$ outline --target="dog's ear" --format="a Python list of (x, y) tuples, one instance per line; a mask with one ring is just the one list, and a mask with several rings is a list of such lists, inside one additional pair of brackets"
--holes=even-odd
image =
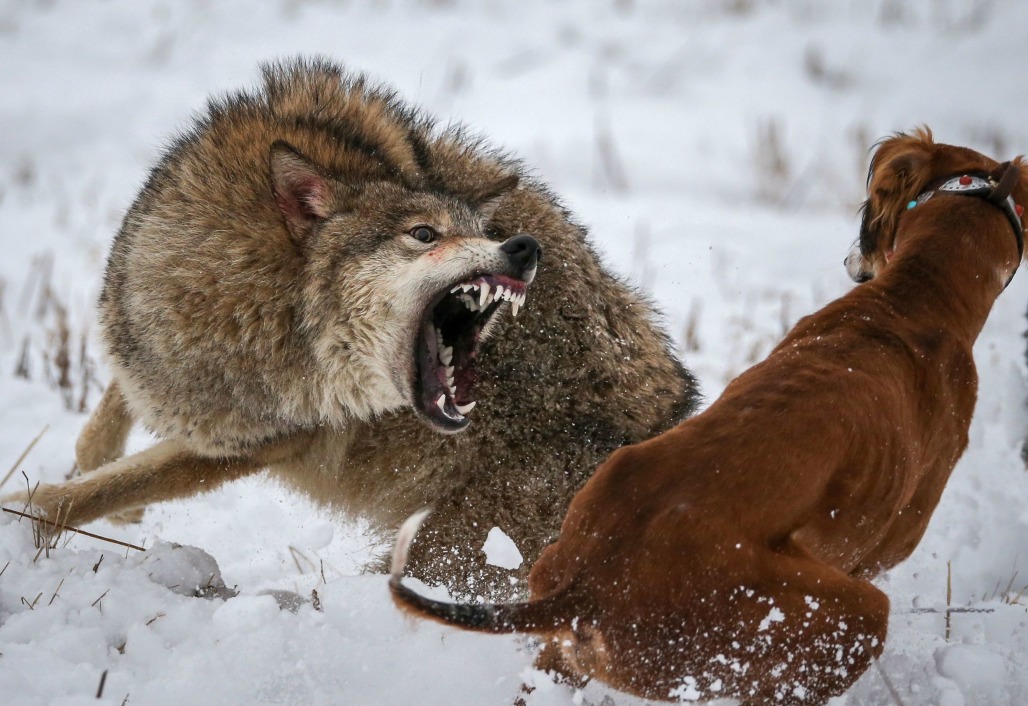
[(930, 129), (922, 127), (909, 134), (897, 134), (879, 143), (872, 158), (867, 180), (868, 199), (864, 202), (860, 235), (861, 252), (866, 256), (871, 256), (876, 250), (891, 248), (896, 224), (907, 203), (926, 187), (931, 178), (931, 164), (935, 145)]
[(509, 193), (517, 188), (520, 178), (516, 175), (510, 175), (490, 185), (484, 187), (468, 199), (469, 203), (481, 214), (483, 223), (491, 221), (496, 212)]
[(328, 217), (332, 211), (333, 191), (330, 178), (318, 167), (303, 156), (287, 142), (280, 140), (272, 144), (269, 155), (269, 168), (272, 191), (275, 201), (283, 214), (293, 239), (300, 239), (309, 232), (315, 223)]

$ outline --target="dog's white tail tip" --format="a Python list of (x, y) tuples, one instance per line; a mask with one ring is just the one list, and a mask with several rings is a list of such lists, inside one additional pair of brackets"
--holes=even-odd
[(403, 524), (398, 531), (392, 557), (391, 568), (391, 581), (398, 582), (402, 579), (403, 574), (408, 558), (409, 547), (421, 526), (432, 510), (426, 507), (410, 516)]

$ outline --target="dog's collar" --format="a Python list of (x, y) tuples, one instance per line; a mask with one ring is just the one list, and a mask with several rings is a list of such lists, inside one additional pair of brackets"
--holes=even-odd
[(947, 178), (941, 184), (923, 192), (907, 204), (908, 210), (929, 200), (938, 192), (960, 195), (981, 197), (1001, 208), (1007, 217), (1014, 231), (1018, 247), (1018, 263), (1024, 255), (1024, 234), (1022, 221), (1023, 207), (1015, 202), (1010, 192), (1016, 180), (1016, 176), (1008, 176), (1016, 173), (1016, 167), (1010, 165), (999, 182), (987, 177), (966, 174)]

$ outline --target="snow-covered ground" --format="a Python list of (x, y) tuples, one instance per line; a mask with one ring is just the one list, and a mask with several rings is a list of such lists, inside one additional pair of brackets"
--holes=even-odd
[[(91, 331), (106, 248), (162, 144), (212, 93), (255, 82), (257, 62), (299, 52), (325, 52), (396, 86), (404, 96), (443, 118), (463, 121), (527, 158), (590, 228), (609, 264), (652, 294), (709, 400), (727, 380), (764, 355), (794, 319), (849, 289), (841, 261), (855, 234), (868, 146), (882, 135), (926, 122), (942, 141), (966, 144), (1003, 159), (1028, 150), (1027, 4), (1018, 0), (846, 0), (703, 0), (339, 1), (3, 0), (0, 11), (0, 479), (44, 427), (46, 431), (2, 490), (10, 491), (25, 478), (58, 481), (72, 469), (74, 439), (106, 376)], [(388, 600), (384, 576), (361, 574), (361, 565), (379, 548), (358, 522), (328, 515), (258, 478), (198, 499), (151, 508), (142, 524), (127, 528), (96, 522), (88, 530), (152, 548), (146, 554), (77, 535), (37, 558), (28, 524), (0, 517), (0, 701), (6, 704), (510, 704), (524, 679), (538, 684), (528, 706), (636, 701), (594, 685), (578, 696), (531, 673), (531, 651), (518, 639), (465, 634), (402, 618)], [(882, 666), (906, 705), (1021, 705), (1028, 685), (1028, 479), (1019, 451), (1026, 427), (1023, 329), (1028, 273), (1021, 273), (999, 301), (975, 351), (983, 384), (970, 442), (919, 550), (879, 582), (892, 598), (893, 618)], [(894, 704), (879, 670), (870, 670), (838, 704)], [(321, 608), (280, 609), (270, 590), (317, 593)], [(193, 598), (188, 588), (219, 585), (212, 556), (236, 597)], [(954, 613), (946, 627), (947, 567), (952, 567), (951, 605), (985, 611)], [(61, 382), (61, 329), (70, 356)]]

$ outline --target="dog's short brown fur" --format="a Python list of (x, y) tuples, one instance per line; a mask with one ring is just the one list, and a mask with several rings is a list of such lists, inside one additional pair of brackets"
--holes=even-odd
[[(614, 452), (572, 501), (557, 542), (546, 549), (530, 574), (531, 602), (487, 606), (438, 603), (424, 598), (400, 584), (404, 554), (420, 518), (411, 518), (398, 539), (391, 585), (397, 603), (406, 610), (465, 628), (497, 632), (526, 631), (547, 637), (539, 665), (574, 677), (596, 678), (626, 692), (655, 699), (736, 697), (753, 704), (820, 704), (846, 690), (884, 649), (889, 599), (867, 580), (909, 556), (921, 538), (955, 463), (966, 447), (978, 384), (971, 350), (994, 301), (1019, 262), (1016, 235), (1003, 211), (984, 199), (940, 193), (909, 211), (906, 204), (938, 179), (967, 172), (996, 174), (1003, 166), (971, 150), (934, 143), (928, 130), (884, 140), (873, 158), (862, 240), (864, 264), (874, 279), (799, 322), (767, 359), (733, 381), (710, 409), (655, 438)], [(1028, 171), (1016, 161), (1020, 181), (1012, 194), (1020, 204), (1028, 200)]]
[[(664, 431), (692, 411), (697, 397), (693, 379), (672, 353), (650, 304), (604, 269), (579, 225), (521, 164), (458, 128), (442, 129), (383, 89), (324, 60), (299, 60), (265, 67), (260, 88), (218, 99), (164, 155), (127, 215), (112, 250), (100, 302), (101, 329), (114, 378), (76, 445), (82, 476), (66, 484), (40, 487), (32, 499), (36, 510), (72, 525), (109, 515), (134, 518), (146, 504), (195, 494), (263, 469), (329, 507), (365, 516), (390, 533), (413, 511), (429, 502), (439, 509), (413, 559), (415, 574), (458, 590), (510, 589), (513, 573), (485, 565), (481, 545), (494, 525), (512, 537), (529, 563), (555, 536), (568, 501), (600, 461), (614, 449)], [(412, 384), (418, 317), (431, 298), (467, 276), (511, 267), (501, 246), (520, 236), (533, 236), (546, 254), (540, 267), (505, 273), (515, 280), (532, 278), (523, 312), (515, 319), (502, 301), (477, 352), (476, 408), (464, 433), (443, 435), (418, 418)], [(147, 451), (122, 458), (126, 434), (138, 419), (162, 439)], [(427, 245), (411, 237), (419, 223), (430, 224), (440, 239)]]

